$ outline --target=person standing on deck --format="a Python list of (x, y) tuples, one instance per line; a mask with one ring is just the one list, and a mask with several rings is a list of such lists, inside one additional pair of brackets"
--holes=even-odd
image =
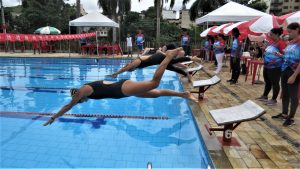
[[(271, 117), (273, 118), (279, 118), (286, 119), (283, 124), (283, 126), (289, 126), (295, 124), (294, 117), (296, 113), (299, 102), (298, 95), (299, 91), (300, 73), (300, 24), (295, 22), (288, 25), (287, 28), (289, 35), (290, 41), (284, 51), (284, 55), (283, 57), (284, 61), (281, 68), (281, 77), (282, 99), (282, 112), (277, 115)], [(290, 105), (290, 110), (288, 109)]]

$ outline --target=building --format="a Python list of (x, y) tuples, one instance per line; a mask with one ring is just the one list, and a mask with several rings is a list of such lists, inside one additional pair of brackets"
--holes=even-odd
[(261, 0), (266, 3), (267, 7), (266, 11), (264, 12), (269, 13), (270, 13), (271, 1), (273, 0)]
[(173, 10), (169, 10), (163, 9), (162, 14), (162, 16), (163, 20), (167, 20), (169, 23), (173, 23), (177, 25), (179, 28), (181, 24), (181, 22), (180, 20), (177, 16), (177, 11)]
[(300, 0), (283, 0), (283, 4), (282, 13), (285, 14), (297, 11), (299, 11), (300, 7)]
[(173, 10), (169, 10), (163, 9), (162, 12), (162, 18), (165, 20), (173, 20), (177, 19), (177, 11)]
[(87, 14), (87, 13), (84, 8), (82, 4), (80, 4), (80, 15), (83, 16)]
[(170, 23), (175, 23), (178, 27), (186, 29), (190, 29), (191, 27), (191, 25), (196, 25), (195, 22), (193, 22), (190, 20), (189, 11), (190, 10), (184, 9), (180, 11), (179, 12), (179, 16), (178, 18), (177, 11), (173, 10), (168, 10), (164, 9), (162, 12), (162, 18)]
[(299, 11), (300, 7), (300, 0), (271, 0), (270, 7), (270, 14), (273, 14), (277, 16), (282, 15), (293, 12), (298, 11)]
[(192, 24), (193, 25), (194, 25), (195, 27), (196, 23), (191, 21), (190, 19), (189, 10), (185, 9), (184, 9), (180, 11), (180, 18), (181, 24), (181, 28), (190, 29)]

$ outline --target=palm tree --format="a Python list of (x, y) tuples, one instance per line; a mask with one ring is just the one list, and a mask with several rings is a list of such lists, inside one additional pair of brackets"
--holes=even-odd
[[(123, 15), (130, 11), (131, 9), (131, 0), (98, 0), (98, 6), (103, 10), (103, 14), (109, 16), (113, 20), (117, 22), (117, 16), (121, 16), (121, 21), (123, 16)], [(116, 30), (117, 29), (113, 28), (113, 40), (115, 43), (116, 39)]]
[[(207, 13), (212, 11), (220, 6), (225, 4), (226, 2), (226, 0), (196, 0), (192, 5), (189, 11), (190, 15), (190, 18), (193, 22), (199, 15), (199, 11), (203, 12), (202, 13), (201, 15), (205, 15)], [(191, 0), (183, 0), (183, 5), (185, 5)]]
[[(80, 4), (81, 3), (80, 0), (76, 0), (76, 18), (79, 18), (80, 16), (80, 7), (81, 9)], [(79, 27), (77, 27), (76, 30), (77, 33), (79, 33)]]
[[(160, 45), (160, 19), (163, 6), (164, 2), (168, 3), (168, 0), (154, 0), (154, 6), (156, 7), (157, 13), (156, 12), (157, 16), (157, 23), (156, 38), (156, 44), (158, 48)], [(175, 1), (176, 0), (170, 0), (170, 8), (173, 8)]]

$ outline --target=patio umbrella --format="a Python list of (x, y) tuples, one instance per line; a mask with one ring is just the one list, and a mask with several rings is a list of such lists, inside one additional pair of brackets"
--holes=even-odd
[(293, 22), (297, 22), (300, 23), (300, 11), (295, 12), (291, 13), (278, 17), (278, 23), (283, 26), (285, 27), (289, 24)]
[(54, 27), (46, 26), (47, 27), (42, 27), (34, 31), (36, 32), (33, 33), (42, 34), (60, 34), (61, 32), (61, 31)]
[(214, 26), (209, 28), (208, 28), (201, 33), (200, 36), (202, 37), (206, 37), (208, 35), (216, 35), (218, 34), (211, 31), (219, 26)]
[(278, 28), (279, 26), (277, 22), (278, 17), (273, 15), (266, 15), (256, 18), (250, 20), (246, 29), (248, 28), (250, 32), (248, 33), (268, 33), (273, 28)]
[(223, 24), (219, 26), (212, 30), (212, 32), (217, 33), (219, 33), (224, 34), (223, 30), (224, 32), (224, 28), (225, 28), (233, 24), (234, 23), (225, 23), (227, 24)]
[(240, 21), (242, 22), (238, 22), (231, 25), (225, 28), (224, 28), (223, 32), (225, 33), (223, 34), (227, 34), (226, 35), (231, 33), (232, 29), (237, 27), (238, 29), (240, 25), (245, 24), (249, 21)]

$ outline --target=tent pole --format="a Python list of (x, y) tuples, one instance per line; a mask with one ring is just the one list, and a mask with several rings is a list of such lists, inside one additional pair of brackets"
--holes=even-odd
[(98, 51), (98, 38), (97, 34), (98, 36), (98, 31), (96, 31), (96, 39), (97, 51), (97, 58), (99, 54)]
[(206, 22), (207, 24), (206, 25), (207, 27), (206, 28), (208, 29), (208, 22)]
[[(70, 57), (70, 40), (68, 41), (69, 43), (69, 59)], [(69, 35), (70, 33), (70, 25), (69, 27)]]

